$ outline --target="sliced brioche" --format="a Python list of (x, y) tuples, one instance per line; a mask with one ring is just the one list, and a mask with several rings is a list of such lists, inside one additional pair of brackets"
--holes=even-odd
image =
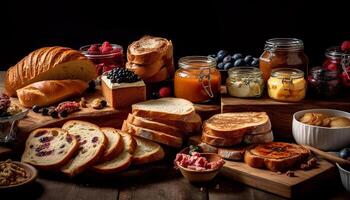
[(74, 155), (77, 151), (79, 146), (77, 140), (65, 130), (58, 128), (43, 128), (32, 131), (27, 139), (24, 152), (22, 156), (22, 162), (28, 163), (38, 168), (43, 169), (49, 170), (53, 169), (57, 169), (66, 164)]
[(201, 140), (206, 143), (210, 145), (217, 146), (232, 146), (238, 144), (242, 142), (243, 138), (242, 136), (226, 138), (219, 137), (207, 134), (208, 133), (204, 132), (202, 134)]
[(108, 142), (107, 139), (99, 127), (91, 123), (86, 122), (77, 120), (72, 120), (65, 123), (62, 128), (68, 131), (72, 135), (76, 137), (79, 142), (79, 151), (76, 156), (69, 161), (66, 165), (61, 168), (62, 172), (70, 176), (74, 176), (80, 173), (97, 162), (100, 157), (104, 152)]
[(195, 117), (195, 109), (193, 105), (190, 101), (184, 99), (178, 98), (169, 97), (165, 98), (161, 98), (156, 100), (151, 100), (134, 104), (132, 106), (132, 113), (136, 116), (154, 119), (154, 118), (159, 119), (176, 120), (180, 120), (184, 121)]
[(182, 143), (182, 138), (177, 137), (161, 132), (154, 130), (144, 128), (136, 126), (131, 124), (126, 121), (124, 121), (122, 128), (123, 131), (127, 132), (132, 135), (147, 139), (163, 144), (173, 147), (177, 148), (181, 147)]
[(118, 133), (121, 135), (123, 143), (123, 151), (119, 154), (113, 158), (109, 160), (99, 164), (92, 167), (92, 170), (97, 172), (99, 173), (103, 173), (107, 174), (110, 173), (114, 173), (122, 171), (126, 169), (131, 165), (132, 159), (132, 155), (135, 151), (137, 145), (135, 139), (129, 134), (119, 131)]
[(103, 161), (108, 160), (114, 157), (123, 151), (124, 143), (123, 145), (123, 140), (118, 132), (118, 130), (113, 128), (103, 127), (105, 128), (101, 128), (101, 130), (105, 135), (106, 136), (108, 141), (107, 146), (104, 153), (100, 159), (100, 161)]
[(162, 123), (149, 120), (148, 119), (136, 116), (132, 115), (134, 114), (129, 114), (127, 119), (126, 121), (131, 124), (137, 126), (145, 128), (159, 131), (171, 135), (178, 137), (182, 137), (183, 135), (179, 129), (175, 127), (167, 125)]
[(132, 157), (132, 163), (135, 164), (141, 164), (148, 163), (156, 161), (163, 159), (165, 154), (163, 148), (158, 144), (152, 141), (145, 139), (140, 138), (138, 137), (134, 137), (137, 143), (137, 146), (135, 151)]
[(268, 131), (268, 132), (260, 134), (245, 134), (243, 138), (243, 142), (247, 144), (252, 144), (265, 143), (272, 142), (274, 138), (273, 135), (272, 131)]

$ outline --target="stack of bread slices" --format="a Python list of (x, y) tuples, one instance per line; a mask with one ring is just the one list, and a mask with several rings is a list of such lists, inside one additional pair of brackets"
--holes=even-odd
[(214, 115), (203, 123), (203, 130), (201, 136), (194, 136), (190, 138), (189, 142), (200, 146), (205, 152), (216, 152), (224, 158), (232, 160), (242, 160), (244, 156), (245, 148), (247, 145), (252, 144), (264, 143), (273, 141), (273, 134), (271, 130), (271, 123), (268, 116), (265, 112), (242, 112), (238, 113), (225, 113)]
[(195, 112), (195, 108), (191, 102), (184, 99), (168, 97), (169, 98), (162, 98), (155, 100), (151, 100), (135, 104), (132, 105), (132, 112), (124, 122), (123, 125), (122, 130), (136, 136), (151, 140), (171, 147), (180, 148), (183, 142), (183, 139), (191, 135), (200, 131), (201, 125), (201, 117)]
[(129, 134), (113, 128), (101, 128), (88, 122), (72, 120), (65, 123), (62, 128), (44, 128), (33, 131), (29, 136), (26, 142), (25, 150), (22, 156), (22, 161), (31, 164), (40, 169), (60, 171), (70, 176), (74, 176), (88, 170), (100, 173), (112, 173), (119, 172), (126, 169), (133, 164), (142, 164), (157, 161), (164, 158), (164, 150), (159, 144), (142, 138), (132, 136)]

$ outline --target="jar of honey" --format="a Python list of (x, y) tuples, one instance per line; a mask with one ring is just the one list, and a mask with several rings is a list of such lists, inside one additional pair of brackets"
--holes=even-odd
[(270, 98), (281, 101), (292, 102), (296, 102), (301, 100), (305, 98), (307, 85), (304, 76), (304, 72), (300, 70), (291, 68), (279, 68), (273, 70), (270, 77), (268, 81), (268, 93)]
[(259, 66), (263, 76), (264, 80), (267, 81), (271, 75), (271, 71), (276, 68), (295, 68), (300, 70), (306, 73), (308, 69), (307, 70), (308, 64), (308, 58), (304, 52), (304, 45), (302, 40), (294, 38), (274, 38), (266, 41), (264, 51), (259, 60)]
[(174, 92), (176, 97), (186, 99), (194, 103), (204, 103), (213, 100), (219, 96), (220, 92), (221, 83), (221, 79), (220, 72), (216, 68), (216, 61), (214, 58), (203, 56), (189, 56), (180, 58), (179, 63), (179, 69), (176, 71), (174, 79)]

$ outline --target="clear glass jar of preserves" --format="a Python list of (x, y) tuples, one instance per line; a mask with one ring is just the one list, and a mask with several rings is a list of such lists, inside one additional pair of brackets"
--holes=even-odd
[(237, 67), (229, 69), (228, 73), (228, 77), (226, 81), (226, 85), (228, 94), (231, 96), (245, 98), (255, 97), (259, 97), (262, 95), (264, 88), (264, 81), (262, 77), (261, 73), (259, 69), (254, 67)]
[(266, 41), (264, 51), (259, 60), (259, 66), (263, 76), (263, 77), (266, 82), (269, 78), (272, 70), (276, 68), (295, 68), (307, 73), (308, 62), (308, 58), (304, 52), (304, 45), (302, 40), (294, 38), (274, 38)]
[(340, 71), (338, 70), (328, 70), (322, 67), (315, 67), (310, 70), (310, 72), (308, 78), (308, 86), (310, 93), (312, 97), (329, 98), (335, 98), (339, 96), (340, 95), (341, 85), (342, 84), (340, 76)]
[(270, 77), (268, 81), (268, 93), (270, 98), (281, 101), (296, 102), (301, 100), (305, 98), (307, 85), (304, 76), (304, 72), (300, 70), (292, 68), (278, 68), (273, 70)]
[(221, 80), (220, 72), (216, 68), (216, 60), (213, 58), (205, 56), (189, 56), (183, 57), (179, 60), (179, 69), (176, 71), (174, 79), (174, 93), (176, 97), (186, 99), (194, 103), (202, 103), (210, 101), (217, 98), (220, 94)]

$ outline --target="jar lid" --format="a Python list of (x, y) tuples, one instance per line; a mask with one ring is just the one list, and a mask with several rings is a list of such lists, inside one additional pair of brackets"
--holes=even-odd
[(216, 59), (209, 56), (187, 56), (180, 58), (178, 62), (179, 66), (179, 67), (187, 69), (191, 69), (191, 68), (195, 69), (199, 69), (216, 67)]
[(234, 76), (259, 76), (261, 75), (261, 71), (257, 68), (253, 67), (233, 67), (228, 70), (229, 77)]
[(265, 50), (286, 50), (299, 50), (304, 48), (304, 45), (302, 40), (295, 38), (274, 38), (267, 40), (265, 43)]
[(273, 70), (272, 69), (271, 77), (279, 78), (283, 78), (294, 79), (303, 78), (304, 76), (304, 72), (298, 69), (292, 68), (277, 68)]
[(340, 58), (344, 55), (350, 55), (350, 53), (345, 53), (341, 51), (340, 46), (334, 46), (332, 47), (331, 47), (327, 49), (326, 48), (325, 56), (331, 58)]

